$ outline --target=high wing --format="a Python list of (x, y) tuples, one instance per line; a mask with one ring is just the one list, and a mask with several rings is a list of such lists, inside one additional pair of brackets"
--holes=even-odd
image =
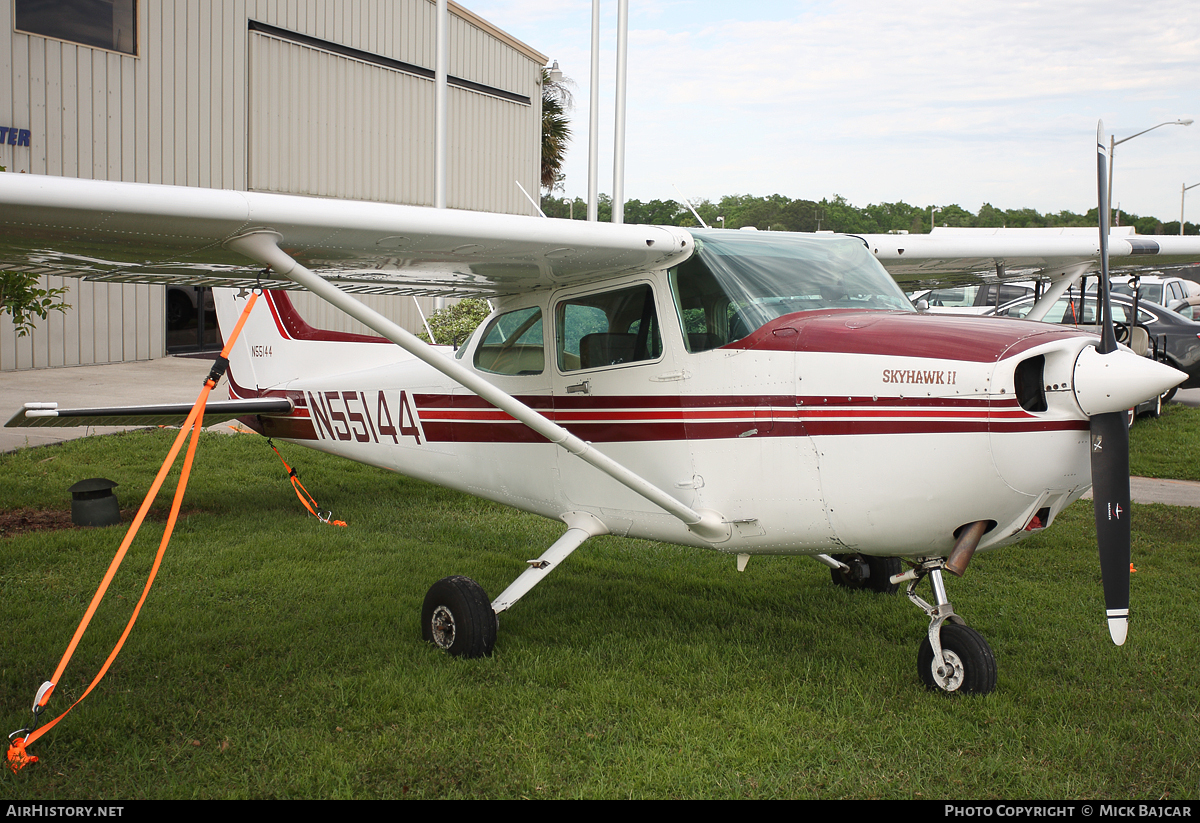
[(234, 287), (303, 288), (349, 314), (434, 369), (672, 515), (706, 540), (727, 540), (730, 527), (718, 513), (696, 511), (466, 367), (440, 353), (347, 293), (474, 296), (501, 296), (673, 266), (691, 256), (696, 242), (686, 230), (674, 227), (606, 224), (261, 193), (0, 173), (0, 267), (118, 282), (173, 283)]
[[(1056, 279), (1063, 275), (1076, 275), (1099, 269), (1100, 247), (1097, 228), (958, 228), (942, 227), (922, 235), (869, 234), (860, 236), (876, 257), (906, 291), (941, 284), (949, 285), (986, 279)], [(1110, 233), (1109, 252), (1112, 268), (1156, 268), (1200, 261), (1200, 236), (1139, 236), (1129, 228), (1119, 228)]]
[(637, 269), (670, 266), (690, 256), (695, 244), (688, 231), (674, 227), (614, 225), (286, 195), (3, 173), (0, 177), (0, 267), (106, 281), (244, 287), (298, 288), (293, 282), (268, 272), (225, 245), (229, 240), (252, 231), (272, 231), (280, 236), (279, 245), (296, 261), (348, 292), (426, 296), (497, 296), (583, 280), (599, 279)]

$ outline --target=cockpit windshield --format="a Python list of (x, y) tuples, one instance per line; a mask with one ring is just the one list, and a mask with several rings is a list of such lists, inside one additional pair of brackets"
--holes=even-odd
[(670, 272), (671, 286), (689, 352), (705, 351), (742, 339), (775, 318), (794, 312), (838, 308), (914, 311), (908, 299), (860, 240), (846, 237), (832, 237), (769, 232), (708, 232), (693, 230), (697, 252)]

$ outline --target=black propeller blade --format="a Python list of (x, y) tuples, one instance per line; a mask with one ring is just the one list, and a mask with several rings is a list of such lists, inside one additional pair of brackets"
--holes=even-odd
[[(1095, 523), (1109, 630), (1114, 643), (1122, 646), (1127, 634), (1130, 583), (1129, 462), (1129, 440), (1126, 413), (1118, 411), (1094, 415), (1090, 419), (1091, 449), (1091, 470)], [(1113, 353), (1117, 348), (1110, 296), (1108, 245), (1109, 234), (1108, 171), (1107, 149), (1101, 120), (1097, 130), (1098, 190), (1101, 274), (1099, 287), (1103, 328), (1097, 352), (1102, 355)]]

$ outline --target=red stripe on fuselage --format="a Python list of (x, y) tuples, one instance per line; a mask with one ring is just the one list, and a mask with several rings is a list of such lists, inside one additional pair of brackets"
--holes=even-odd
[[(540, 395), (517, 398), (583, 439), (595, 442), (643, 442), (659, 440), (692, 440), (821, 435), (1019, 431), (1087, 430), (1087, 420), (1047, 420), (1026, 412), (1011, 397), (993, 402), (977, 398), (851, 398), (831, 404), (827, 398), (805, 397), (786, 405), (779, 396), (759, 396), (556, 398)], [(474, 395), (416, 395), (412, 396), (430, 441), (457, 442), (546, 442), (522, 424)], [(569, 408), (550, 408), (551, 404), (560, 402)]]
[[(528, 395), (515, 398), (590, 442), (638, 442), (728, 439), (765, 437), (837, 436), (883, 434), (929, 434), (961, 432), (1087, 431), (1087, 420), (1047, 420), (1022, 410), (1016, 399), (956, 398), (847, 397), (834, 400), (826, 396), (734, 395), (571, 397)], [(410, 396), (426, 439), (431, 442), (498, 443), (545, 443), (546, 439), (475, 394), (416, 394)], [(310, 440), (319, 438), (305, 392), (251, 389), (238, 385), (230, 372), (231, 397), (289, 397), (297, 407), (290, 418), (261, 417), (263, 433), (281, 438)]]

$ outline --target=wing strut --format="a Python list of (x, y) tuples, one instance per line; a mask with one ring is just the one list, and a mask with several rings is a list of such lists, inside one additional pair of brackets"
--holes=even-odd
[(1091, 267), (1091, 263), (1081, 263), (1069, 269), (1064, 273), (1053, 280), (1052, 284), (1042, 292), (1041, 296), (1036, 300), (1034, 306), (1024, 319), (1031, 320), (1042, 320), (1050, 309), (1067, 290), (1080, 281), (1081, 276)]
[(259, 230), (245, 233), (226, 241), (225, 246), (271, 268), (278, 274), (297, 283), (395, 343), (406, 351), (535, 431), (682, 521), (694, 533), (713, 544), (723, 542), (731, 536), (730, 526), (719, 513), (709, 510), (695, 511), (555, 423), (450, 358), (444, 356), (413, 335), (298, 263), (277, 246), (282, 236), (271, 230)]

